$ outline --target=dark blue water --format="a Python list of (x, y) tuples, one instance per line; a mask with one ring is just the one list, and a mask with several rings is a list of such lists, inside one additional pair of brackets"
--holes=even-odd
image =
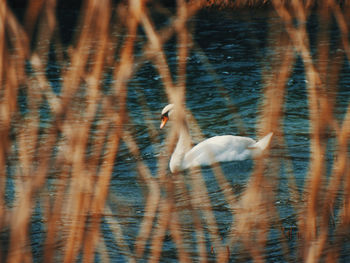
[[(201, 12), (189, 22), (195, 27), (193, 33), (194, 45), (187, 59), (186, 92), (186, 105), (192, 113), (205, 137), (227, 134), (243, 135), (255, 138), (261, 109), (264, 87), (264, 74), (272, 74), (267, 69), (272, 62), (281, 58), (285, 52), (284, 47), (277, 45), (273, 48), (268, 44), (277, 40), (273, 37), (281, 32), (269, 32), (269, 28), (283, 28), (275, 25), (279, 20), (267, 10), (243, 11), (217, 11), (212, 10)], [(134, 137), (141, 152), (141, 158), (148, 167), (153, 176), (157, 176), (158, 166), (157, 160), (161, 156), (169, 156), (165, 143), (167, 130), (159, 131), (155, 140), (151, 140), (149, 130), (150, 125), (158, 131), (161, 110), (168, 103), (159, 74), (150, 61), (139, 66), (128, 86), (127, 103), (130, 118), (126, 128)], [(303, 190), (309, 167), (310, 155), (310, 132), (307, 87), (307, 83), (302, 61), (296, 56), (292, 73), (287, 84), (284, 108), (283, 129), (286, 141), (286, 148), (281, 152), (281, 145), (273, 145), (272, 157), (290, 161), (293, 169), (293, 175), (299, 191)], [(117, 220), (122, 227), (126, 246), (132, 251), (145, 211), (145, 198), (147, 189), (137, 173), (135, 158), (122, 142), (115, 161), (114, 170), (110, 187), (110, 198), (107, 203), (113, 214), (108, 216)], [(289, 175), (286, 166), (282, 165), (278, 178), (273, 178), (278, 184), (275, 195), (275, 204), (281, 220), (281, 226), (291, 231), (291, 238), (288, 243), (291, 251), (297, 250), (296, 215), (288, 186)], [(225, 239), (234, 221), (231, 210), (210, 168), (203, 168), (202, 171), (221, 236)], [(239, 197), (247, 186), (254, 165), (252, 160), (222, 164), (222, 169), (234, 193)], [(350, 97), (350, 69), (348, 63), (344, 63), (341, 67), (334, 112), (339, 120), (343, 119)], [(123, 262), (132, 255), (119, 247), (112, 230), (114, 226), (105, 217), (101, 227), (108, 254), (112, 262)], [(41, 219), (42, 213), (39, 202), (34, 213), (31, 234), (34, 259), (40, 261), (42, 253), (42, 244), (45, 234), (45, 228)], [(180, 192), (175, 193), (177, 209), (184, 219), (183, 232), (188, 238), (188, 246), (195, 250), (195, 243), (191, 216), (186, 207), (188, 195)], [(266, 250), (267, 262), (283, 262), (286, 258), (280, 245), (281, 233), (277, 227), (271, 227)], [(177, 51), (175, 39), (165, 45), (167, 60), (176, 82)], [(60, 93), (60, 70), (55, 63), (49, 65), (46, 73), (56, 93)], [(177, 262), (173, 241), (167, 237), (164, 244), (162, 256), (162, 262)], [(236, 248), (232, 251), (231, 259), (235, 262), (243, 262), (251, 259), (246, 252)], [(41, 124), (44, 128), (50, 121), (50, 112), (47, 104), (43, 103), (40, 107)], [(106, 94), (110, 92), (109, 86), (114, 82), (106, 72), (103, 87)], [(26, 94), (21, 94), (19, 101), (21, 113), (26, 114)], [(9, 179), (8, 193), (9, 201), (13, 198), (13, 187)], [(335, 147), (330, 145), (328, 155), (331, 162)], [(317, 24), (310, 21), (308, 27), (312, 30), (317, 29)], [(198, 260), (196, 251), (190, 251), (194, 261)], [(335, 37), (331, 40), (335, 43), (340, 40)], [(349, 253), (345, 253), (344, 261), (349, 257)], [(173, 177), (175, 184), (180, 183)], [(232, 113), (232, 106), (237, 110)], [(146, 258), (149, 252), (146, 248)]]

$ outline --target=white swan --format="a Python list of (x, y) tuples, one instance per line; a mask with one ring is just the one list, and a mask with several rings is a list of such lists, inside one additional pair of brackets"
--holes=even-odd
[[(224, 162), (237, 160), (239, 161), (254, 157), (260, 156), (269, 144), (273, 133), (271, 132), (257, 142), (249, 137), (245, 137), (229, 135), (218, 136), (212, 137), (201, 142), (191, 149), (189, 142), (189, 133), (186, 124), (180, 127), (178, 141), (174, 151), (171, 157), (169, 165), (171, 172), (174, 172), (203, 165), (210, 165), (217, 162)], [(174, 111), (174, 107), (173, 103), (163, 107), (160, 128), (162, 129), (165, 125)]]

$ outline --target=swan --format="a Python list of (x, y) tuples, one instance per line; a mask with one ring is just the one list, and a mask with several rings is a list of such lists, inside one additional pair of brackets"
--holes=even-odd
[[(218, 162), (241, 161), (250, 158), (260, 156), (269, 145), (273, 134), (272, 132), (269, 133), (257, 142), (251, 138), (247, 137), (229, 135), (215, 136), (207, 139), (199, 143), (192, 148), (189, 146), (190, 137), (186, 122), (180, 128), (178, 141), (170, 160), (169, 167), (172, 173), (194, 167), (203, 166), (207, 166)], [(162, 129), (170, 118), (174, 111), (174, 104), (169, 104), (162, 109), (161, 116), (161, 120), (160, 129)]]

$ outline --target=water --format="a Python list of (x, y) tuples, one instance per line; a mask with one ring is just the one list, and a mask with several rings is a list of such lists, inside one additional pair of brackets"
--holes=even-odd
[[(227, 134), (239, 134), (243, 130), (246, 136), (257, 138), (256, 133), (262, 100), (262, 93), (264, 86), (262, 74), (270, 74), (265, 69), (269, 67), (272, 58), (277, 59), (279, 51), (283, 55), (283, 48), (272, 50), (268, 43), (275, 40), (268, 30), (273, 23), (281, 23), (278, 19), (265, 10), (251, 11), (212, 11), (202, 11), (190, 21), (196, 27), (193, 35), (195, 44), (187, 59), (186, 104), (196, 119), (205, 137)], [(127, 106), (131, 120), (126, 128), (134, 135), (141, 153), (141, 158), (147, 165), (153, 175), (157, 174), (158, 167), (157, 160), (158, 156), (167, 156), (165, 141), (166, 131), (160, 131), (156, 142), (151, 141), (148, 130), (149, 124), (158, 129), (161, 109), (168, 103), (159, 75), (151, 63), (146, 61), (136, 72), (128, 87)], [(307, 99), (306, 79), (302, 61), (297, 58), (288, 83), (284, 108), (283, 130), (286, 140), (288, 156), (278, 156), (291, 160), (295, 179), (299, 189), (303, 189), (309, 166), (310, 154), (310, 135), (309, 114)], [(135, 159), (123, 142), (119, 149), (110, 186), (110, 195), (115, 197), (117, 201), (109, 199), (108, 204), (112, 212), (111, 218), (117, 219), (123, 228), (123, 234), (128, 247), (132, 250), (145, 210), (145, 187), (136, 170)], [(220, 234), (224, 237), (232, 226), (232, 213), (210, 169), (202, 168), (203, 175), (218, 224)], [(278, 192), (276, 196), (276, 204), (283, 226), (291, 231), (291, 250), (297, 245), (296, 235), (296, 216), (292, 206), (293, 201), (290, 197), (287, 182), (289, 174), (282, 167), (280, 174)], [(234, 191), (239, 196), (245, 189), (249, 181), (253, 165), (251, 160), (228, 163), (222, 165), (226, 178)], [(348, 63), (344, 63), (341, 70), (334, 112), (339, 120), (343, 119), (350, 97), (350, 69)], [(34, 212), (31, 231), (32, 250), (35, 261), (40, 261), (45, 230), (41, 219), (42, 213), (39, 202)], [(114, 235), (110, 233), (114, 224), (108, 224), (106, 215), (101, 227), (109, 257), (114, 262), (124, 262), (127, 257), (117, 244)], [(177, 209), (181, 210), (182, 220), (190, 222), (182, 228), (188, 239), (189, 247), (194, 248), (192, 221), (189, 211), (185, 208), (189, 201), (188, 196), (180, 192), (175, 194)], [(266, 255), (269, 262), (282, 262), (284, 258), (280, 244), (281, 232), (272, 227), (267, 246)], [(162, 262), (177, 262), (173, 241), (168, 235), (163, 246)], [(171, 40), (166, 46), (166, 57), (172, 72), (176, 72), (177, 59), (176, 48), (176, 41)], [(56, 93), (60, 93), (60, 70), (55, 63), (48, 68), (49, 79)], [(51, 120), (48, 105), (41, 105), (41, 125), (45, 126)], [(242, 262), (251, 258), (238, 249), (232, 251), (232, 260)], [(19, 100), (21, 113), (26, 114), (26, 94), (21, 94)], [(243, 128), (236, 120), (230, 108), (233, 104), (238, 110), (239, 119), (243, 122)], [(150, 111), (146, 116), (140, 102), (142, 98)], [(9, 201), (13, 199), (11, 190), (14, 186), (7, 186)], [(318, 27), (312, 20), (308, 25), (311, 31)], [(106, 73), (105, 86), (110, 85), (110, 78)], [(334, 147), (330, 145), (329, 160), (331, 160)], [(344, 253), (344, 261), (349, 258), (349, 253)], [(278, 144), (274, 150), (278, 153)], [(195, 259), (196, 253), (191, 253)], [(107, 86), (104, 91), (109, 92)]]

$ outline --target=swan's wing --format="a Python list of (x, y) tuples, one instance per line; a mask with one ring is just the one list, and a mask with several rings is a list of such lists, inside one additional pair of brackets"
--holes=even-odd
[(205, 165), (209, 165), (216, 162), (224, 162), (236, 160), (244, 160), (251, 157), (251, 150), (248, 148), (256, 143), (253, 139), (246, 137), (235, 136), (227, 135), (222, 136), (216, 136), (208, 139), (198, 144), (185, 154), (183, 162), (183, 166), (185, 169), (191, 167)]

